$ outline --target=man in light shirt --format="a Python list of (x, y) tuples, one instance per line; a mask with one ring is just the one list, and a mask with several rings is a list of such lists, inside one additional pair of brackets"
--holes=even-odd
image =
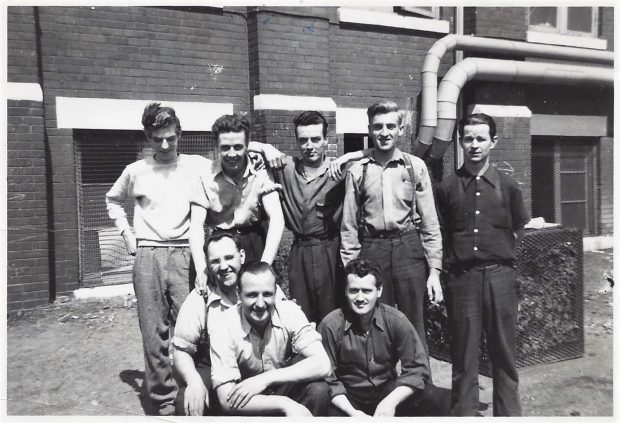
[[(173, 109), (153, 102), (145, 108), (142, 119), (145, 134), (153, 151), (152, 155), (127, 166), (106, 196), (108, 214), (120, 231), (129, 253), (136, 256), (133, 271), (133, 281), (137, 302), (139, 323), (143, 341), (145, 368), (144, 386), (156, 414), (173, 415), (177, 387), (173, 378), (168, 353), (169, 340), (179, 309), (189, 292), (190, 280), (190, 258), (189, 240), (191, 188), (201, 169), (211, 166), (211, 161), (198, 155), (177, 154), (177, 146), (182, 134), (180, 122)], [(124, 207), (127, 198), (134, 198), (134, 234), (129, 224)]]

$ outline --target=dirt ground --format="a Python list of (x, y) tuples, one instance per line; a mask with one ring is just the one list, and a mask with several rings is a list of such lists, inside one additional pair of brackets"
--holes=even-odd
[[(8, 316), (7, 341), (7, 369), (8, 415), (145, 415), (140, 394), (143, 377), (143, 360), (135, 299), (118, 297), (104, 300), (69, 300), (36, 310)], [(613, 256), (612, 249), (584, 254), (585, 310), (585, 353), (583, 357), (556, 363), (544, 364), (520, 369), (520, 390), (524, 416), (611, 416), (613, 412), (612, 375), (612, 347), (613, 339), (612, 292), (604, 277), (604, 270), (611, 274)], [(450, 364), (432, 360), (433, 381), (449, 396), (450, 378)], [(492, 416), (492, 379), (480, 376), (480, 408), (482, 416)]]

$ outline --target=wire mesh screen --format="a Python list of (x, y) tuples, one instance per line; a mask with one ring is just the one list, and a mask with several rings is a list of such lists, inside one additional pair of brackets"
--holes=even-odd
[[(521, 245), (517, 250), (517, 277), (519, 288), (519, 306), (517, 330), (517, 367), (521, 367), (581, 357), (584, 353), (583, 302), (583, 262), (582, 233), (580, 229), (570, 228), (552, 228), (550, 229), (528, 230)], [(444, 305), (433, 308), (427, 308), (426, 326), (430, 355), (437, 359), (450, 362), (450, 335), (448, 329), (448, 317)], [(491, 365), (486, 349), (486, 339), (482, 336), (479, 373), (488, 376), (492, 374)]]
[[(131, 282), (133, 259), (127, 252), (124, 242), (107, 213), (105, 202), (105, 195), (128, 164), (138, 160), (151, 153), (150, 145), (141, 131), (113, 131), (75, 130), (74, 135), (74, 143), (78, 205), (80, 257), (79, 256), (80, 286), (89, 287), (100, 285), (110, 285)], [(211, 133), (190, 133), (184, 132), (178, 148), (180, 153), (201, 155), (212, 159), (215, 158), (213, 137)], [(128, 198), (125, 207), (130, 224), (133, 225), (133, 216), (134, 198)]]

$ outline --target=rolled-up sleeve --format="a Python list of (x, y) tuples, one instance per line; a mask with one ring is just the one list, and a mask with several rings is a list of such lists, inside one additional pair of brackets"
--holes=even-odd
[(278, 304), (278, 308), (284, 312), (287, 327), (292, 334), (291, 343), (293, 352), (296, 354), (302, 353), (305, 348), (316, 342), (321, 343), (321, 337), (317, 331), (314, 328), (313, 324), (309, 322), (307, 318), (299, 306), (293, 302), (282, 302)]
[(201, 337), (204, 333), (205, 328), (204, 325), (206, 316), (205, 303), (203, 297), (194, 290), (188, 296), (182, 305), (178, 315), (175, 327), (175, 334), (171, 341), (175, 349), (186, 352), (192, 356), (196, 353)]
[(212, 183), (212, 175), (202, 174), (198, 178), (194, 178), (192, 185), (190, 188), (190, 203), (198, 205), (206, 209), (210, 208), (209, 207), (209, 202), (207, 194), (207, 188), (208, 184)]
[(396, 333), (393, 338), (397, 344), (397, 353), (400, 360), (402, 370), (400, 375), (396, 381), (396, 386), (407, 386), (412, 388), (423, 389), (430, 376), (429, 363), (425, 349), (417, 333), (414, 328), (404, 315), (395, 322), (394, 327)]
[(524, 203), (521, 190), (515, 180), (513, 187), (512, 185), (511, 189), (511, 209), (513, 226), (513, 230), (518, 230), (524, 227), (524, 226), (530, 219), (530, 215)]
[(358, 257), (361, 249), (358, 233), (358, 224), (357, 217), (359, 205), (359, 200), (358, 189), (353, 172), (351, 172), (355, 167), (347, 172), (346, 181), (346, 192), (343, 207), (343, 215), (341, 225), (341, 247), (340, 249), (342, 261), (345, 266), (352, 260)]
[(422, 160), (418, 159), (415, 168), (417, 176), (416, 189), (416, 206), (418, 214), (420, 218), (420, 237), (424, 249), (427, 262), (430, 268), (442, 269), (442, 239), (433, 192), (431, 181), (426, 165)]
[(338, 366), (338, 359), (336, 345), (337, 347), (337, 338), (339, 335), (334, 334), (334, 329), (326, 324), (322, 323), (318, 326), (318, 330), (322, 338), (324, 348), (330, 360), (331, 366), (331, 370), (330, 375), (324, 379), (328, 385), (330, 398), (334, 398), (336, 396), (346, 394), (346, 390), (342, 382), (337, 378), (336, 373)]
[[(227, 383), (241, 380), (241, 375), (237, 361), (236, 354), (236, 341), (232, 332), (224, 325), (216, 325), (218, 326), (210, 329), (210, 342), (211, 372), (213, 387), (215, 389)], [(223, 320), (230, 318), (239, 318), (235, 308), (231, 308), (222, 315)]]

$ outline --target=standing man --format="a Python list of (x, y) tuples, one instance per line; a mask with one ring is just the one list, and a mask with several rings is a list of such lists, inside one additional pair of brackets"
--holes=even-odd
[(374, 150), (370, 156), (354, 164), (347, 173), (346, 192), (341, 229), (341, 256), (345, 265), (357, 257), (367, 258), (379, 264), (385, 282), (381, 299), (385, 304), (396, 305), (407, 316), (418, 333), (426, 349), (423, 309), (425, 292), (432, 302), (440, 302), (443, 298), (439, 277), (442, 264), (442, 243), (429, 174), (426, 165), (421, 159), (400, 151), (397, 147), (398, 138), (404, 134), (403, 117), (396, 103), (389, 101), (383, 101), (370, 106), (367, 111), (369, 122), (369, 136), (374, 144)]
[[(211, 165), (211, 161), (200, 156), (177, 154), (177, 146), (181, 136), (181, 124), (173, 109), (153, 102), (145, 108), (142, 119), (145, 134), (154, 154), (127, 166), (105, 197), (109, 215), (122, 235), (129, 253), (136, 256), (133, 271), (133, 282), (137, 301), (139, 322), (143, 340), (145, 367), (144, 385), (156, 413), (162, 415), (173, 415), (177, 387), (172, 375), (168, 353), (169, 333), (173, 328), (179, 309), (189, 292), (190, 252), (189, 248), (190, 200), (192, 182), (202, 169)], [(134, 235), (128, 222), (124, 208), (126, 198), (134, 198)]]
[[(353, 160), (358, 160), (370, 154), (371, 150), (349, 153), (333, 160), (326, 156), (328, 124), (324, 116), (316, 111), (304, 111), (294, 118), (296, 141), (300, 151), (301, 159), (285, 155), (282, 160), (285, 165), (271, 168), (275, 181), (282, 186), (282, 204), (286, 226), (293, 232), (294, 237), (289, 256), (289, 291), (292, 299), (296, 300), (310, 321), (320, 322), (324, 316), (341, 304), (343, 288), (340, 283), (342, 279), (342, 264), (339, 256), (340, 240), (339, 232), (342, 215), (342, 208), (345, 192), (345, 182), (342, 176), (342, 166)], [(269, 155), (271, 146), (257, 143), (258, 151), (269, 157), (277, 157), (278, 150)]]
[[(248, 118), (239, 113), (219, 117), (212, 126), (213, 135), (217, 141), (218, 161), (211, 166), (211, 171), (202, 174), (192, 196), (190, 245), (197, 273), (197, 286), (206, 286), (206, 265), (203, 252), (204, 240), (204, 222), (213, 231), (227, 231), (237, 233), (244, 250), (247, 262), (261, 260), (271, 265), (276, 256), (284, 227), (284, 221), (277, 187), (265, 170), (255, 170), (247, 154), (248, 149), (250, 124)], [(265, 236), (261, 223), (269, 218), (269, 227)]]
[[(346, 280), (346, 306), (330, 313), (321, 323), (319, 328), (325, 348), (332, 364), (332, 373), (327, 379), (332, 404), (329, 415), (338, 416), (374, 416), (379, 417), (444, 415), (438, 392), (430, 382), (429, 360), (419, 336), (405, 315), (392, 307), (377, 302), (382, 293), (382, 283), (379, 267), (374, 263), (358, 258), (349, 262), (345, 268)], [(401, 370), (399, 375), (396, 368), (399, 361)]]
[[(226, 324), (217, 322), (223, 312), (238, 304), (237, 285), (238, 275), (245, 260), (245, 254), (235, 233), (219, 232), (208, 238), (205, 249), (210, 284), (205, 296), (201, 295), (197, 289), (190, 293), (180, 309), (172, 342), (174, 349), (173, 356), (175, 368), (181, 381), (176, 401), (176, 415), (199, 415), (216, 414), (220, 411), (218, 402), (211, 381), (211, 364), (209, 354), (209, 329), (216, 324)], [(281, 289), (277, 286), (276, 299), (285, 299)]]
[(448, 308), (452, 338), (452, 409), (456, 416), (474, 416), (478, 410), (478, 361), (481, 330), (485, 329), (488, 351), (493, 369), (493, 416), (521, 416), (521, 409), (518, 391), (518, 376), (515, 363), (518, 292), (515, 269), (515, 246), (522, 236), (524, 225), (530, 220), (517, 181), (489, 166), (489, 154), (497, 142), (495, 122), (490, 116), (480, 113), (467, 116), (459, 123), (460, 144), (464, 154), (464, 165), (437, 187), (437, 201), (446, 243), (446, 252), (449, 269), (447, 286)]
[(276, 277), (270, 266), (263, 262), (255, 262), (244, 266), (239, 276), (238, 292), (240, 304), (224, 312), (218, 322), (209, 328), (211, 345), (212, 379), (221, 406), (227, 414), (305, 416), (320, 416), (325, 414), (329, 399), (327, 385), (323, 379), (330, 373), (330, 365), (319, 335), (297, 305), (290, 301), (275, 301), (276, 289)]

